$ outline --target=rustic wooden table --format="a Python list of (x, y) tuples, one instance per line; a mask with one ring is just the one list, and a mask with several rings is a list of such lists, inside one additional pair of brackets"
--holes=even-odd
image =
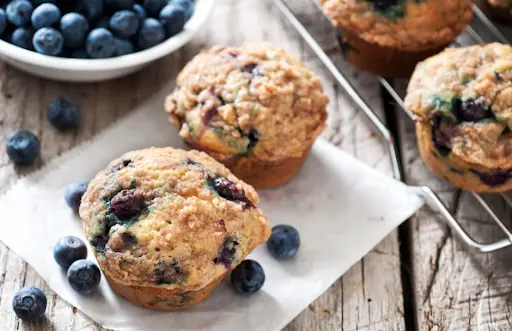
[[(189, 45), (134, 75), (114, 81), (95, 84), (74, 84), (54, 82), (30, 76), (1, 63), (0, 70), (0, 189), (3, 193), (20, 177), (42, 166), (65, 151), (87, 140), (113, 122), (169, 80), (173, 80), (182, 66), (202, 48), (216, 44), (237, 44), (247, 41), (270, 41), (281, 45), (302, 58), (323, 80), (325, 88), (331, 99), (329, 125), (324, 135), (333, 143), (384, 173), (392, 175), (386, 147), (373, 132), (371, 126), (282, 16), (270, 0), (219, 0), (205, 29)], [(435, 213), (425, 207), (399, 229), (391, 234), (290, 323), (284, 330), (331, 330), (340, 331), (364, 330), (373, 331), (512, 330), (512, 293), (510, 249), (486, 255), (468, 251), (455, 237)], [(54, 294), (32, 268), (0, 243), (0, 330), (98, 330), (102, 328)], [(398, 116), (399, 141), (407, 182), (414, 184), (427, 184), (436, 190), (451, 209), (477, 238), (488, 241), (500, 238), (501, 232), (489, 222), (487, 215), (476, 207), (473, 198), (430, 175), (419, 157), (415, 142), (414, 128), (405, 116)], [(375, 77), (354, 70), (340, 58), (331, 27), (309, 2), (302, 1), (294, 8), (320, 39), (341, 70), (348, 75), (374, 109), (383, 116), (384, 112), (380, 87)], [(33, 167), (16, 168), (9, 162), (3, 146), (5, 138), (11, 131), (22, 128), (33, 131), (42, 139), (42, 155)], [(25, 284), (39, 286), (49, 295), (47, 318), (35, 323), (20, 322), (11, 311), (12, 295)], [(80, 101), (83, 109), (83, 119), (78, 130), (60, 134), (50, 126), (45, 117), (46, 104), (57, 95), (65, 95)], [(489, 197), (504, 218), (509, 220), (512, 214), (501, 201)]]

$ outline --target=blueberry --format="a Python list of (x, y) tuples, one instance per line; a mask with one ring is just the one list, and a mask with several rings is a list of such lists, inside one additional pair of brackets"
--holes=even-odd
[(474, 100), (470, 99), (465, 101), (460, 102), (458, 107), (457, 112), (462, 121), (474, 122), (482, 120), (493, 116), (490, 110), (485, 105), (482, 100)]
[(80, 207), (81, 199), (83, 195), (87, 189), (88, 185), (88, 181), (78, 181), (68, 185), (64, 193), (64, 197), (67, 204), (73, 211), (78, 212)]
[(18, 130), (10, 134), (6, 139), (6, 151), (9, 157), (14, 163), (19, 165), (30, 164), (36, 159), (40, 152), (40, 142), (38, 138), (31, 132), (22, 130)]
[(83, 15), (73, 12), (63, 15), (60, 24), (60, 29), (64, 38), (64, 44), (68, 47), (75, 48), (80, 46), (84, 44), (87, 34), (89, 30), (89, 25), (87, 19)]
[(114, 37), (111, 32), (106, 29), (102, 28), (96, 28), (91, 31), (87, 37), (86, 42), (86, 50), (88, 54), (91, 58), (106, 58), (110, 57), (114, 54), (115, 50), (115, 41)]
[(186, 18), (186, 20), (190, 19), (193, 14), (194, 8), (194, 2), (191, 0), (172, 0), (168, 3), (175, 4), (181, 6), (184, 10)]
[(267, 243), (267, 247), (269, 251), (275, 258), (282, 259), (292, 258), (296, 255), (300, 245), (300, 237), (298, 231), (293, 227), (289, 225), (278, 225), (272, 228), (272, 232), (270, 238)]
[(115, 12), (112, 16), (109, 23), (110, 30), (114, 33), (113, 34), (121, 38), (129, 38), (133, 36), (137, 33), (139, 26), (140, 21), (138, 17), (134, 12), (127, 10), (120, 10), (122, 11)]
[(77, 49), (72, 51), (71, 56), (72, 58), (81, 59), (87, 59), (89, 58), (87, 52), (83, 49)]
[(44, 3), (39, 6), (35, 8), (31, 16), (32, 25), (35, 29), (39, 29), (43, 27), (51, 27), (59, 21), (61, 17), (61, 13), (59, 9), (56, 5), (49, 3)]
[(88, 260), (82, 259), (76, 261), (71, 264), (67, 272), (67, 278), (70, 285), (74, 290), (82, 294), (89, 294), (93, 292), (98, 286), (101, 278), (101, 274), (99, 268), (92, 262)]
[(143, 22), (141, 27), (138, 32), (137, 41), (139, 48), (146, 49), (154, 46), (162, 42), (165, 38), (165, 34), (164, 29), (161, 23), (157, 20), (153, 18), (146, 18)]
[(220, 177), (214, 178), (208, 177), (207, 182), (210, 187), (217, 192), (217, 194), (225, 199), (239, 203), (243, 205), (244, 209), (251, 208), (255, 207), (252, 201), (247, 198), (244, 191), (238, 188), (237, 184), (224, 177)]
[(136, 14), (139, 18), (141, 22), (147, 17), (147, 13), (145, 9), (139, 4), (134, 4), (132, 8), (132, 11), (136, 13)]
[(11, 43), (19, 47), (31, 50), (33, 49), (32, 42), (33, 34), (29, 29), (21, 27), (19, 27), (14, 30), (11, 36)]
[(162, 8), (166, 6), (168, 0), (144, 0), (143, 5), (143, 6), (150, 15), (154, 17), (157, 17)]
[(47, 303), (47, 299), (45, 294), (38, 288), (31, 286), (27, 286), (19, 290), (15, 295), (12, 301), (12, 307), (14, 311), (19, 318), (23, 320), (27, 320), (31, 321), (36, 320), (44, 315), (46, 309)]
[(253, 260), (244, 260), (232, 271), (230, 276), (231, 282), (234, 288), (237, 292), (247, 294), (256, 292), (260, 290), (263, 285), (265, 281), (265, 274), (263, 269), (261, 265), (257, 262)]
[(47, 110), (47, 117), (51, 124), (55, 126), (58, 130), (65, 130), (75, 128), (78, 124), (81, 116), (81, 112), (79, 106), (73, 101), (68, 98), (58, 96), (49, 103)]
[(184, 27), (186, 20), (186, 16), (184, 10), (181, 6), (173, 4), (167, 4), (161, 11), (159, 15), (160, 22), (163, 24), (166, 29), (167, 33), (167, 37), (171, 37), (182, 31)]
[(24, 26), (29, 24), (31, 15), (33, 11), (33, 6), (29, 1), (25, 0), (13, 0), (7, 5), (6, 10), (6, 15), (9, 22), (16, 26)]
[(7, 26), (7, 17), (5, 12), (3, 8), (2, 10), (0, 7), (0, 34), (2, 34), (5, 30)]
[(82, 240), (77, 237), (73, 236), (68, 236), (62, 238), (58, 240), (54, 248), (53, 255), (56, 262), (63, 268), (67, 269), (74, 262), (81, 259), (85, 259), (87, 256), (87, 249), (85, 244)]
[(131, 218), (139, 214), (142, 209), (144, 200), (140, 192), (134, 189), (129, 190), (123, 190), (115, 195), (111, 200), (110, 204), (110, 208), (118, 218), (122, 220), (126, 220)]
[(443, 156), (448, 155), (452, 149), (452, 145), (451, 140), (456, 134), (456, 126), (444, 120), (441, 114), (435, 114), (432, 120), (432, 137), (434, 145), (439, 153)]
[(103, 15), (104, 11), (104, 4), (103, 0), (78, 0), (77, 3), (76, 11), (81, 14), (85, 16), (89, 21), (93, 21), (99, 19)]
[(121, 39), (117, 38), (115, 38), (115, 56), (120, 56), (130, 54), (134, 52), (134, 47), (132, 43), (128, 40)]
[(227, 238), (223, 243), (219, 250), (218, 254), (216, 258), (212, 261), (216, 264), (221, 264), (225, 266), (226, 268), (230, 268), (232, 263), (234, 259), (234, 257), (237, 251), (237, 246), (240, 244), (233, 238)]
[(62, 34), (58, 31), (52, 28), (45, 28), (40, 29), (36, 31), (32, 39), (34, 48), (36, 51), (42, 54), (54, 56), (58, 55), (63, 49), (63, 39)]
[(98, 28), (102, 28), (109, 29), (110, 20), (110, 16), (105, 16), (103, 17), (97, 21), (95, 27)]
[(402, 0), (371, 0), (375, 9), (381, 11), (385, 11), (389, 9), (394, 6), (398, 5)]
[(131, 9), (134, 3), (134, 0), (105, 0), (105, 4), (106, 6), (115, 10), (127, 10)]
[(480, 179), (483, 183), (491, 187), (496, 186), (502, 185), (508, 182), (512, 177), (512, 171), (500, 170), (488, 173), (481, 172), (475, 171), (477, 170), (472, 170), (472, 172), (476, 174)]

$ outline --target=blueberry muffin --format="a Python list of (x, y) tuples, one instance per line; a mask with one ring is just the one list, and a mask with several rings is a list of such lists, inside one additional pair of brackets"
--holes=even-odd
[(449, 181), (457, 187), (478, 192), (502, 192), (512, 189), (512, 46), (494, 43), (457, 49), (449, 49), (419, 64), (411, 79), (405, 101), (406, 105), (416, 116), (417, 138), (420, 152), (427, 166), (437, 175)]
[(252, 187), (239, 180), (225, 167), (206, 154), (196, 151), (186, 151), (170, 148), (152, 148), (130, 152), (113, 161), (91, 181), (81, 201), (80, 213), (88, 240), (94, 249), (97, 260), (113, 290), (136, 305), (158, 310), (174, 310), (187, 308), (204, 300), (229, 271), (243, 260), (256, 246), (267, 241), (271, 231), (265, 215), (257, 206), (259, 197)]
[(385, 77), (402, 77), (410, 75), (418, 62), (441, 51), (453, 41), (468, 25), (472, 17), (471, 0), (317, 0), (324, 12), (341, 32), (340, 42), (346, 59), (357, 67)]
[(475, 1), (485, 14), (492, 19), (497, 21), (501, 23), (512, 24), (512, 0), (477, 0)]
[(291, 179), (300, 169), (314, 142), (326, 126), (326, 106), (328, 102), (319, 79), (296, 58), (288, 54), (282, 49), (267, 43), (244, 44), (240, 48), (228, 47), (216, 47), (204, 51), (195, 57), (179, 74), (175, 91), (166, 98), (165, 107), (170, 116), (171, 122), (180, 129), (180, 134), (192, 148), (204, 151), (226, 165), (236, 176), (257, 188), (267, 188), (279, 185)]

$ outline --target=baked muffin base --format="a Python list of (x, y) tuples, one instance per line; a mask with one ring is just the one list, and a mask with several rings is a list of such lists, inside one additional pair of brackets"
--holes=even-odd
[(475, 0), (475, 2), (485, 15), (494, 21), (504, 24), (512, 25), (512, 9), (508, 10), (501, 8), (497, 8), (490, 5), (487, 0)]
[(437, 153), (436, 149), (433, 143), (431, 131), (431, 126), (417, 121), (416, 126), (417, 141), (420, 154), (430, 171), (436, 175), (448, 181), (454, 186), (465, 190), (477, 192), (500, 193), (512, 190), (512, 179), (509, 179), (505, 184), (494, 186), (490, 186), (482, 182), (479, 176), (468, 169), (464, 171), (455, 169), (451, 167), (446, 163), (441, 160)]
[(173, 311), (187, 309), (202, 302), (209, 297), (213, 290), (222, 280), (226, 274), (224, 274), (203, 288), (197, 291), (189, 291), (183, 292), (176, 289), (172, 290), (161, 287), (149, 287), (129, 286), (118, 283), (105, 273), (105, 277), (114, 291), (135, 305), (142, 307), (156, 310)]
[(194, 149), (205, 152), (225, 165), (236, 177), (257, 189), (267, 189), (279, 186), (284, 184), (291, 180), (300, 170), (311, 151), (312, 146), (308, 147), (303, 153), (302, 157), (292, 158), (288, 158), (279, 162), (263, 162), (254, 157), (248, 156), (237, 156), (226, 159), (214, 152), (201, 148), (201, 146), (188, 142), (186, 143)]
[(338, 36), (338, 40), (343, 53), (346, 60), (358, 68), (386, 78), (396, 78), (407, 77), (411, 75), (415, 68), (417, 63), (444, 50), (449, 44), (438, 45), (433, 47), (415, 51), (407, 50), (402, 50), (395, 48), (382, 46), (368, 42), (348, 30), (340, 29)]

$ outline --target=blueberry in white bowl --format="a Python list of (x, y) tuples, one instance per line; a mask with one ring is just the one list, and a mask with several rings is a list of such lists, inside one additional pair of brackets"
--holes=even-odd
[[(60, 80), (85, 82), (116, 78), (133, 72), (179, 48), (189, 41), (204, 23), (213, 6), (215, 0), (139, 0), (82, 0), (66, 1), (12, 0), (7, 3), (5, 15), (5, 25), (3, 37), (0, 41), (0, 56), (8, 63), (23, 70), (43, 77)], [(2, 29), (2, 12), (0, 8), (0, 32)], [(98, 32), (95, 28), (102, 28), (108, 31)], [(114, 57), (122, 57), (119, 61)]]
[(71, 264), (78, 260), (85, 259), (87, 256), (87, 248), (84, 242), (80, 238), (73, 236), (68, 236), (59, 239), (56, 244), (54, 248), (53, 254), (54, 258), (58, 265), (67, 270)]
[(47, 305), (47, 300), (46, 296), (38, 287), (28, 286), (21, 289), (17, 292), (13, 298), (12, 303), (12, 307), (15, 313), (20, 319), (29, 321), (33, 321), (38, 319), (42, 317), (45, 313)]

